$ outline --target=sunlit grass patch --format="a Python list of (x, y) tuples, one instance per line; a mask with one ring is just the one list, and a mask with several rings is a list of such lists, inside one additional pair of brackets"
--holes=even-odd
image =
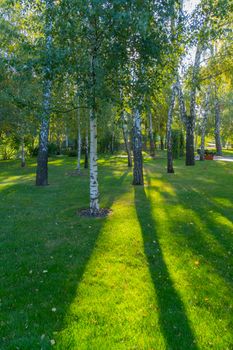
[(230, 324), (232, 320), (232, 223), (233, 219), (232, 206), (233, 191), (232, 184), (232, 165), (214, 162), (197, 163), (195, 167), (186, 168), (181, 160), (175, 162), (176, 175), (167, 175), (165, 159), (145, 160), (145, 187), (132, 187), (132, 171), (128, 170), (125, 158), (115, 157), (100, 158), (100, 182), (101, 206), (112, 209), (112, 214), (106, 218), (97, 219), (79, 218), (77, 210), (88, 207), (89, 182), (88, 171), (82, 170), (85, 176), (65, 176), (68, 172), (75, 169), (76, 159), (61, 157), (49, 163), (49, 187), (37, 188), (34, 184), (35, 159), (31, 161), (25, 169), (21, 169), (18, 162), (3, 163), (0, 181), (9, 186), (1, 189), (0, 196), (1, 223), (0, 227), (1, 241), (0, 270), (1, 276), (1, 313), (0, 350), (23, 349), (115, 349), (178, 349), (231, 349), (232, 335)]

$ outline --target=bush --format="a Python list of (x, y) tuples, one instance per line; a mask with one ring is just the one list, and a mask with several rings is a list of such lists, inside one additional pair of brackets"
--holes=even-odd
[(70, 157), (77, 157), (77, 151), (75, 150), (69, 150), (66, 152), (66, 156), (67, 155)]
[[(204, 151), (204, 155), (214, 155), (217, 153), (211, 150), (205, 149)], [(199, 155), (201, 154), (201, 149), (197, 149), (198, 156)]]
[(113, 153), (118, 151), (120, 147), (120, 143), (118, 139), (113, 136), (111, 132), (107, 131), (103, 136), (99, 138), (98, 143), (98, 152), (102, 154), (107, 153)]
[(183, 132), (180, 130), (172, 130), (172, 151), (173, 157), (174, 159), (178, 159), (178, 158), (183, 156), (184, 154), (184, 139)]
[[(59, 148), (56, 144), (52, 143), (49, 143), (48, 146), (48, 155), (49, 157), (52, 156), (60, 154), (60, 152)], [(39, 148), (39, 146), (37, 146), (33, 149), (32, 153), (32, 156), (38, 156)]]

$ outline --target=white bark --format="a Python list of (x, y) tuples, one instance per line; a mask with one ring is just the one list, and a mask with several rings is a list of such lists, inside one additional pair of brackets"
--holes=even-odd
[(201, 123), (201, 145), (200, 156), (200, 160), (202, 161), (204, 160), (205, 152), (205, 142), (206, 128), (209, 112), (210, 93), (210, 92), (210, 86), (207, 91), (205, 101), (202, 118)]
[(39, 140), (39, 150), (37, 164), (36, 185), (40, 186), (44, 186), (48, 184), (48, 141), (49, 133), (50, 111), (51, 100), (52, 86), (52, 28), (53, 24), (52, 17), (53, 4), (53, 0), (46, 0), (46, 17), (45, 26), (46, 52), (46, 63), (44, 69), (43, 94), (41, 124)]
[(142, 185), (144, 184), (143, 171), (143, 164), (142, 147), (142, 143), (141, 122), (141, 118), (140, 111), (137, 107), (134, 111), (134, 123), (133, 144), (134, 157), (133, 180), (133, 185)]
[(91, 110), (90, 113), (90, 206), (91, 214), (93, 214), (98, 213), (99, 209), (99, 199), (98, 180), (98, 174), (97, 153), (97, 119), (95, 114), (93, 110)]
[(40, 135), (40, 145), (43, 152), (47, 152), (48, 142), (49, 133), (50, 109), (51, 99), (52, 83), (51, 79), (47, 79), (45, 82), (43, 98), (43, 109), (41, 126)]
[(191, 88), (190, 95), (190, 113), (188, 116), (187, 113), (182, 89), (178, 78), (177, 81), (177, 86), (179, 102), (180, 111), (181, 119), (184, 123), (186, 127), (186, 165), (190, 166), (191, 165), (195, 165), (194, 142), (194, 134), (196, 119), (196, 97), (198, 82), (198, 76), (200, 67), (202, 51), (203, 51), (203, 46), (199, 43), (198, 43), (196, 51), (192, 74)]
[(46, 48), (47, 60), (46, 65), (44, 69), (45, 80), (44, 81), (43, 104), (42, 120), (40, 137), (41, 141), (41, 148), (43, 152), (47, 152), (49, 132), (49, 128), (50, 106), (51, 102), (52, 82), (52, 77), (51, 79), (52, 73), (51, 63), (52, 39), (52, 29), (53, 23), (52, 18), (53, 0), (46, 0), (46, 8), (47, 18), (45, 26), (46, 44)]
[(132, 167), (132, 159), (130, 146), (128, 138), (128, 129), (126, 116), (125, 111), (122, 111), (121, 117), (122, 121), (123, 139), (124, 137), (125, 148), (127, 153), (128, 159), (128, 167)]
[(86, 168), (87, 170), (88, 166), (89, 150), (89, 141), (88, 132), (88, 128), (86, 129), (85, 144), (85, 157), (84, 168)]
[(187, 113), (185, 103), (184, 97), (181, 84), (178, 77), (176, 86), (178, 95), (179, 103), (180, 115), (181, 119), (184, 124), (185, 125), (187, 121)]
[(153, 127), (152, 114), (150, 109), (149, 112), (149, 129), (150, 145), (150, 154), (153, 158), (155, 155), (155, 144), (154, 140)]
[(175, 102), (176, 89), (176, 85), (174, 84), (172, 87), (172, 91), (170, 104), (168, 113), (167, 130), (167, 172), (170, 173), (174, 173), (173, 165), (172, 146), (172, 130), (173, 114)]
[(215, 140), (217, 155), (221, 156), (222, 154), (222, 150), (221, 131), (221, 120), (220, 105), (218, 96), (217, 91), (217, 87), (215, 84), (215, 99), (214, 103), (215, 113)]
[(201, 45), (198, 43), (195, 56), (195, 60), (193, 68), (192, 80), (191, 84), (190, 101), (190, 116), (193, 120), (195, 126), (196, 114), (196, 95), (197, 89), (198, 77), (201, 59), (202, 51), (202, 45)]

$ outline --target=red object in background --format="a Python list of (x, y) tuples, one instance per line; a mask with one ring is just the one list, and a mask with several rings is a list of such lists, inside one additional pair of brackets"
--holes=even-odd
[(205, 155), (205, 160), (213, 160), (214, 159), (214, 155), (210, 154), (206, 154), (208, 155)]

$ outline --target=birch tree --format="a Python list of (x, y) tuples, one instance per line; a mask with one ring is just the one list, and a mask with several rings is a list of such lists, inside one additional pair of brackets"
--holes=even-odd
[(141, 117), (140, 113), (142, 111), (138, 108), (135, 108), (133, 111), (133, 119), (134, 123), (133, 128), (133, 153), (134, 157), (133, 178), (133, 185), (143, 185), (144, 183), (143, 166), (142, 145), (141, 121)]
[(221, 119), (220, 104), (218, 96), (218, 93), (216, 84), (214, 84), (214, 102), (215, 120), (215, 131), (214, 129), (215, 139), (216, 151), (216, 155), (221, 156), (222, 156), (222, 151), (221, 132)]
[(198, 43), (196, 49), (195, 57), (194, 62), (192, 69), (192, 74), (190, 92), (189, 90), (190, 101), (189, 106), (190, 104), (189, 115), (187, 112), (184, 96), (181, 85), (179, 80), (179, 78), (177, 82), (178, 94), (180, 110), (181, 119), (184, 123), (186, 128), (186, 165), (191, 166), (195, 165), (195, 156), (194, 139), (194, 135), (196, 119), (196, 98), (198, 83), (199, 71), (200, 69), (201, 55), (203, 51), (203, 45), (200, 43)]
[(208, 87), (208, 89), (206, 93), (204, 104), (202, 117), (201, 120), (201, 142), (200, 157), (200, 161), (204, 161), (205, 155), (205, 144), (206, 128), (208, 119), (210, 104), (210, 87)]
[(52, 13), (54, 5), (52, 0), (46, 0), (45, 3), (46, 10), (45, 17), (45, 24), (44, 29), (46, 46), (45, 51), (46, 58), (45, 59), (44, 75), (43, 90), (43, 97), (41, 117), (41, 123), (39, 139), (39, 149), (37, 162), (36, 183), (37, 186), (44, 186), (48, 185), (48, 143), (49, 131), (50, 111), (51, 105), (52, 83), (52, 30), (53, 26)]
[(123, 135), (124, 142), (125, 148), (127, 154), (128, 166), (130, 169), (132, 166), (132, 158), (130, 145), (129, 141), (128, 130), (128, 125), (127, 121), (126, 112), (123, 110), (121, 113), (121, 120)]
[[(90, 182), (89, 186), (90, 194), (90, 215), (94, 216), (98, 216), (100, 212), (99, 196), (98, 175), (97, 138), (97, 121), (102, 105), (107, 98), (106, 85), (106, 81), (109, 72), (105, 67), (109, 62), (109, 57), (112, 26), (111, 28), (112, 18), (109, 14), (111, 10), (107, 1), (103, 0), (97, 1), (89, 1), (85, 2), (77, 0), (70, 0), (72, 1), (63, 0), (61, 4), (62, 8), (62, 12), (68, 20), (69, 25), (65, 26), (65, 31), (68, 43), (68, 47), (64, 47), (67, 53), (66, 58), (67, 62), (70, 66), (69, 70), (71, 78), (75, 76), (76, 82), (79, 87), (79, 94), (85, 102), (88, 113), (89, 127), (85, 129), (90, 132)], [(86, 133), (86, 147), (85, 166), (88, 167), (88, 136)], [(82, 142), (77, 142), (80, 146)]]
[(155, 146), (154, 135), (153, 124), (151, 108), (149, 107), (148, 113), (149, 125), (149, 132), (150, 148), (150, 153), (151, 157), (155, 157)]
[(174, 173), (173, 161), (172, 148), (172, 129), (173, 115), (175, 102), (176, 92), (177, 87), (176, 84), (173, 84), (171, 91), (171, 96), (168, 114), (167, 127), (167, 172), (170, 173)]

